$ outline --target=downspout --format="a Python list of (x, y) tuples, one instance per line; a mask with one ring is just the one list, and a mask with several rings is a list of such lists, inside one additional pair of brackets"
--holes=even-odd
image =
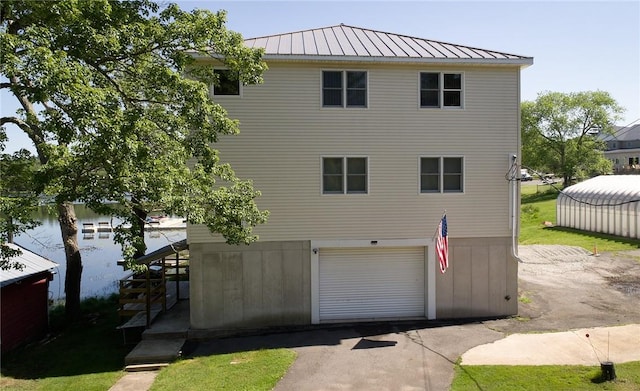
[[(512, 223), (512, 242), (511, 255), (519, 262), (523, 262), (519, 257), (517, 249), (518, 219), (518, 185), (520, 182), (518, 178), (515, 178), (511, 181), (512, 185), (512, 209), (511, 213)], [(513, 158), (514, 160), (513, 164), (517, 164), (517, 158), (514, 154)], [(516, 174), (518, 174), (520, 170), (516, 170)], [(519, 167), (519, 165), (516, 166)]]
[(512, 243), (511, 254), (517, 262), (521, 263), (522, 261), (519, 257), (517, 249), (517, 241), (519, 216), (518, 199), (519, 193), (518, 191), (521, 177), (520, 170), (522, 160), (521, 151), (521, 136), (522, 132), (521, 115), (521, 68), (517, 71), (518, 83), (517, 117), (516, 120), (517, 125), (516, 140), (517, 154), (512, 156), (511, 164), (516, 166), (515, 174), (515, 178), (512, 178), (512, 211), (511, 215), (512, 219)]

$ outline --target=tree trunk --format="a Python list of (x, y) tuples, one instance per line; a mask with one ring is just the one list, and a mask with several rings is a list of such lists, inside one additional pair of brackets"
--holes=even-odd
[[(146, 245), (144, 236), (145, 230), (145, 225), (148, 214), (144, 209), (134, 206), (133, 211), (136, 217), (136, 220), (139, 224), (138, 229), (136, 233), (139, 238), (141, 238), (142, 243), (144, 243), (144, 249), (137, 248), (134, 257), (138, 258), (146, 254)], [(133, 198), (134, 203), (137, 203), (137, 199)], [(135, 223), (132, 228), (136, 227)]]
[(74, 205), (68, 202), (57, 204), (58, 212), (58, 218), (61, 230), (66, 259), (65, 292), (66, 299), (65, 310), (65, 314), (68, 321), (72, 321), (78, 319), (80, 314), (80, 297), (82, 266), (81, 256), (78, 241), (78, 228)]

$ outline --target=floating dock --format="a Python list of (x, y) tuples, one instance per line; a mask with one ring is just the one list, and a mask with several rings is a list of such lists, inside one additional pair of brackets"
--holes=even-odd
[[(160, 230), (173, 230), (186, 229), (186, 220), (182, 218), (161, 218), (157, 219), (152, 219), (145, 224), (145, 230), (151, 231)], [(103, 222), (87, 222), (82, 224), (82, 233), (109, 233), (114, 231), (114, 228), (108, 220)], [(128, 229), (131, 227), (126, 225), (125, 224), (124, 229)]]

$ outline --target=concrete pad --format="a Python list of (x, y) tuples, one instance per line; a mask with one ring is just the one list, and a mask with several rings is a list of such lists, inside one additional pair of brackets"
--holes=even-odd
[(129, 372), (124, 376), (114, 385), (108, 391), (132, 391), (149, 390), (154, 381), (158, 373), (157, 371), (146, 371), (144, 372)]
[(125, 365), (142, 364), (151, 364), (166, 363), (174, 361), (180, 354), (182, 347), (185, 343), (185, 339), (156, 339), (152, 340), (142, 340), (125, 358)]
[(620, 363), (632, 361), (640, 361), (640, 324), (633, 324), (624, 326), (591, 328), (563, 332), (539, 334), (514, 334), (495, 342), (475, 347), (462, 354), (462, 365), (578, 365), (597, 366), (600, 362), (609, 361)]

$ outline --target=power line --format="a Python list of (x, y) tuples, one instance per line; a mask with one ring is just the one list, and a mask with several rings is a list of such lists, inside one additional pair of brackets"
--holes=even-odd
[[(533, 169), (529, 167), (525, 166), (519, 166), (530, 171), (535, 175), (536, 175), (547, 184), (564, 196), (578, 203), (591, 206), (600, 207), (612, 207), (624, 205), (634, 203), (640, 202), (640, 199), (628, 200), (615, 203), (594, 203), (587, 201), (582, 200), (575, 197), (561, 189), (555, 186), (555, 184), (544, 179), (545, 175), (540, 173)], [(517, 181), (521, 180), (520, 175), (516, 176), (519, 170), (517, 169), (518, 165), (514, 162), (505, 175), (505, 179), (509, 181)]]
[[(627, 133), (633, 129), (637, 126), (640, 126), (640, 124), (634, 124), (639, 121), (640, 121), (640, 118), (634, 120), (628, 124), (620, 128), (612, 134), (610, 136), (617, 139), (619, 137)], [(625, 131), (619, 134), (617, 134), (623, 130), (623, 129), (627, 129)]]

